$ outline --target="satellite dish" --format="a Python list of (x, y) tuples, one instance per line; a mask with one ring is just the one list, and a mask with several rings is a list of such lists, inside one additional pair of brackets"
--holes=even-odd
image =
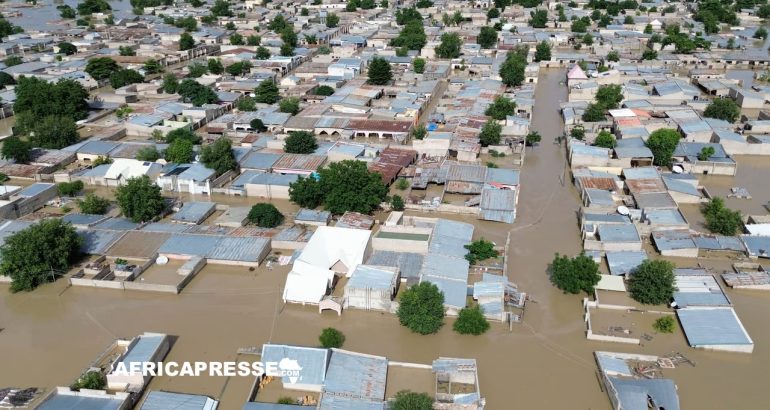
[(617, 212), (622, 215), (626, 216), (630, 214), (630, 211), (628, 207), (624, 206), (620, 206), (617, 208)]
[(169, 261), (168, 257), (164, 256), (160, 256), (156, 259), (156, 263), (159, 265), (164, 265), (168, 263)]
[(674, 165), (672, 168), (672, 172), (676, 174), (680, 174), (684, 172), (684, 168), (680, 165)]

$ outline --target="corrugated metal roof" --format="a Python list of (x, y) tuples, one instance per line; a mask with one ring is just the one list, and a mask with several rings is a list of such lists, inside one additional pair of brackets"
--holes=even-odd
[(625, 410), (648, 410), (650, 401), (654, 402), (654, 408), (670, 410), (679, 410), (680, 408), (676, 387), (673, 381), (669, 379), (634, 379), (610, 377), (610, 381), (617, 393), (621, 408)]
[(444, 304), (460, 309), (466, 306), (468, 291), (467, 283), (462, 281), (454, 280), (423, 274), (421, 277), (421, 282), (429, 282), (435, 284), (444, 295)]
[(731, 304), (714, 277), (708, 274), (676, 274), (675, 279), (675, 286), (677, 290), (674, 294), (674, 300), (680, 309), (690, 306), (729, 306)]
[(273, 164), (274, 169), (304, 170), (309, 171), (316, 171), (326, 160), (326, 155), (315, 155), (293, 154), (284, 154), (280, 159)]
[(632, 224), (629, 223), (625, 224), (602, 224), (597, 227), (598, 231), (599, 237), (602, 242), (641, 242), (640, 237), (636, 227)]
[(141, 407), (141, 410), (166, 410), (170, 409), (181, 410), (216, 410), (218, 402), (206, 396), (162, 391), (151, 391), (146, 397)]
[(385, 397), (385, 389), (387, 378), (388, 362), (385, 357), (381, 357), (350, 352), (335, 349), (332, 351), (326, 375), (326, 382), (324, 388), (324, 392), (337, 396), (343, 396), (355, 398), (362, 398), (382, 401)]
[(179, 211), (172, 216), (172, 221), (198, 223), (212, 213), (216, 207), (216, 203), (212, 202), (185, 202)]
[(216, 243), (205, 255), (208, 258), (213, 259), (233, 261), (252, 262), (260, 262), (260, 257), (264, 254), (265, 248), (270, 247), (270, 241), (268, 238), (256, 237), (222, 237)]
[(21, 197), (29, 198), (34, 197), (42, 193), (51, 188), (55, 187), (55, 184), (49, 183), (34, 183), (23, 189), (16, 194)]
[(154, 355), (158, 350), (166, 337), (165, 335), (150, 335), (144, 334), (139, 336), (137, 342), (125, 353), (127, 354), (119, 361), (126, 364), (126, 368), (131, 368), (131, 363), (142, 363), (151, 361)]
[(762, 236), (744, 235), (739, 236), (743, 242), (748, 250), (750, 255), (756, 257), (770, 258), (770, 236)]
[(366, 262), (369, 265), (390, 266), (399, 268), (402, 278), (418, 278), (423, 262), (425, 256), (415, 253), (385, 251), (375, 251)]
[[(329, 350), (326, 349), (284, 345), (264, 344), (262, 349), (261, 360), (263, 363), (270, 362), (278, 363), (284, 370), (296, 370), (296, 367), (300, 368), (299, 375), (296, 382), (307, 385), (323, 385), (326, 378)], [(283, 384), (290, 384), (292, 380), (282, 374), (272, 374), (268, 373), (271, 376), (281, 376)], [(350, 373), (346, 376), (349, 376), (354, 373)]]
[(469, 263), (465, 258), (454, 258), (443, 255), (433, 253), (429, 253), (424, 257), (423, 270), (422, 268), (423, 275), (430, 275), (454, 280), (467, 281), (468, 277)]
[(49, 410), (117, 410), (123, 408), (123, 404), (128, 399), (122, 399), (112, 395), (106, 395), (98, 397), (77, 395), (74, 391), (70, 394), (61, 394), (57, 392), (52, 397), (40, 404), (36, 409)]
[(111, 230), (117, 230), (124, 231), (136, 229), (140, 225), (125, 218), (110, 218), (93, 226), (94, 229)]
[(660, 251), (691, 249), (697, 248), (693, 240), (691, 235), (688, 230), (661, 230), (652, 232), (652, 237), (656, 247)]
[(104, 220), (109, 218), (103, 215), (96, 215), (84, 214), (70, 213), (72, 214), (67, 214), (62, 217), (62, 221), (65, 222), (71, 223), (72, 225), (87, 226), (93, 225)]
[(486, 180), (487, 166), (472, 165), (452, 164), (449, 168), (447, 179), (450, 181), (471, 182), (478, 183), (482, 183)]
[(398, 275), (397, 268), (380, 267), (368, 265), (358, 265), (351, 275), (345, 288), (362, 289), (387, 290), (391, 288), (395, 282), (395, 277)]
[(125, 232), (119, 231), (82, 230), (77, 233), (84, 239), (81, 247), (81, 251), (86, 254), (95, 255), (102, 255), (119, 239), (125, 234)]
[(612, 373), (620, 375), (630, 376), (633, 374), (631, 370), (626, 361), (622, 359), (597, 352), (596, 356), (601, 370), (605, 373)]
[(325, 224), (329, 221), (331, 217), (331, 213), (328, 211), (316, 210), (303, 208), (299, 210), (295, 217), (295, 221), (301, 221), (320, 222)]
[(623, 275), (632, 273), (637, 268), (648, 258), (645, 251), (607, 251), (606, 256), (610, 273), (613, 275)]
[(753, 342), (744, 329), (733, 308), (727, 307), (717, 307), (713, 308), (689, 308), (676, 310), (689, 344), (694, 347), (717, 345), (753, 345)]
[(215, 237), (199, 235), (179, 234), (174, 234), (162, 244), (158, 250), (159, 253), (164, 254), (189, 255), (192, 256), (203, 256), (208, 254), (211, 250), (215, 248), (218, 242)]
[(240, 163), (241, 168), (246, 169), (266, 170), (270, 170), (275, 163), (277, 161), (281, 158), (281, 154), (268, 153), (256, 152), (250, 152)]

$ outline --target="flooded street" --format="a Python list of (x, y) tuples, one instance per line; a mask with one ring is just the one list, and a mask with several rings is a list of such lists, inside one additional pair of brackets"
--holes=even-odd
[[(544, 137), (539, 147), (530, 149), (521, 176), (521, 192), (515, 225), (476, 221), (476, 237), (485, 237), (502, 244), (511, 232), (508, 277), (535, 300), (529, 303), (522, 322), (510, 329), (497, 323), (483, 336), (462, 336), (452, 332), (450, 319), (438, 334), (425, 337), (408, 332), (394, 315), (348, 310), (340, 317), (328, 312), (320, 316), (316, 308), (281, 304), (280, 298), (288, 267), (260, 268), (251, 273), (247, 268), (207, 265), (179, 295), (67, 287), (64, 280), (45, 285), (31, 293), (9, 294), (7, 285), (0, 285), (0, 351), (3, 365), (0, 375), (0, 386), (49, 388), (69, 384), (117, 337), (130, 338), (145, 331), (167, 333), (176, 337), (166, 361), (207, 361), (236, 359), (236, 349), (270, 342), (316, 346), (321, 328), (332, 326), (346, 334), (345, 349), (388, 357), (392, 360), (428, 364), (440, 356), (477, 358), (481, 395), (487, 399), (487, 409), (611, 409), (610, 402), (598, 383), (593, 351), (600, 350), (662, 355), (678, 350), (697, 363), (695, 368), (684, 367), (664, 373), (678, 384), (682, 409), (762, 409), (770, 407), (770, 401), (765, 393), (770, 352), (770, 330), (765, 324), (770, 294), (727, 291), (756, 346), (753, 354), (706, 353), (689, 348), (680, 330), (671, 335), (658, 335), (642, 347), (586, 341), (580, 295), (564, 295), (550, 284), (546, 271), (556, 251), (573, 256), (582, 250), (577, 220), (579, 199), (567, 172), (563, 145), (552, 144), (563, 131), (558, 102), (566, 100), (563, 70), (541, 70), (532, 127)], [(219, 409), (241, 409), (252, 382), (252, 378), (159, 377), (150, 382), (149, 389), (205, 394), (222, 400)], [(676, 260), (681, 267), (701, 264), (725, 270), (730, 261)], [(746, 181), (765, 182), (770, 176), (767, 167), (760, 173), (747, 166)], [(708, 182), (710, 190), (729, 189), (730, 182)], [(232, 205), (250, 205), (258, 200), (233, 198)], [(443, 218), (471, 220), (467, 217), (440, 214)], [(765, 184), (764, 193), (752, 192), (757, 199), (768, 192)], [(740, 167), (738, 179), (744, 178), (744, 170)], [(740, 160), (741, 167), (752, 162)]]

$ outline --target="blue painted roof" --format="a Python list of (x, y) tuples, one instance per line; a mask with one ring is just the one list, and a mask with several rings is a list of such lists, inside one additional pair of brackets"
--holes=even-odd
[(677, 314), (689, 344), (693, 347), (715, 345), (749, 345), (754, 344), (745, 331), (733, 308), (727, 307), (716, 307), (712, 308), (689, 308), (677, 310)]
[(338, 396), (324, 395), (319, 403), (318, 410), (385, 410), (385, 402), (380, 400), (373, 400)]
[(693, 242), (692, 235), (686, 230), (661, 230), (652, 232), (652, 237), (656, 247), (660, 251), (691, 249), (697, 248), (694, 241)]
[(49, 183), (34, 183), (19, 191), (16, 195), (27, 198), (34, 197), (49, 189), (56, 186), (55, 184)]
[(63, 216), (62, 221), (70, 223), (74, 225), (78, 225), (89, 226), (95, 224), (109, 218), (103, 215), (80, 214), (76, 213), (71, 213)]
[(295, 221), (304, 221), (317, 222), (327, 224), (331, 217), (331, 213), (328, 211), (316, 210), (303, 208), (298, 211), (295, 217)]
[(267, 153), (255, 152), (251, 152), (240, 162), (240, 166), (245, 169), (270, 170), (275, 162), (283, 155), (281, 154)]
[(115, 230), (124, 231), (136, 229), (140, 225), (125, 218), (110, 218), (93, 226), (94, 229), (111, 230)]
[(770, 236), (761, 236), (741, 235), (740, 237), (743, 242), (746, 246), (751, 256), (759, 257), (770, 258)]

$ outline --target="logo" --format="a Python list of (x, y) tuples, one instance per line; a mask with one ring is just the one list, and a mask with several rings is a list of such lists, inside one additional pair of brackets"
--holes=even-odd
[(295, 384), (300, 378), (300, 371), (303, 369), (295, 359), (284, 358), (279, 362), (278, 366), (282, 377), (288, 377), (290, 383)]

